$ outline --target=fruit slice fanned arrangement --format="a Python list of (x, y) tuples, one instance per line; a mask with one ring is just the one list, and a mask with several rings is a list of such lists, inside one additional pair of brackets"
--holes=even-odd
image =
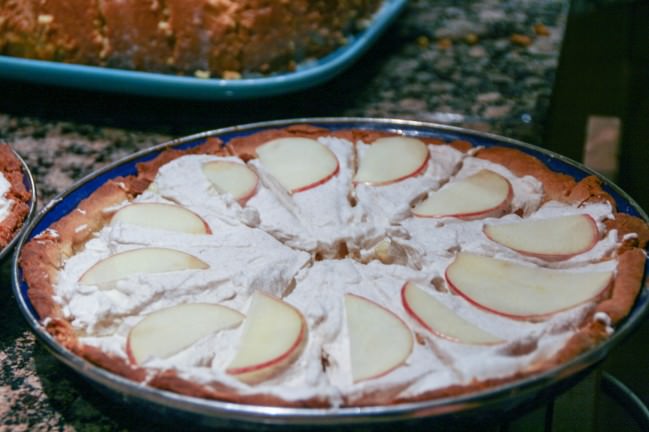
[(256, 154), (263, 167), (290, 193), (301, 192), (315, 187), (324, 183), (336, 174), (339, 169), (339, 163), (333, 152), (323, 144), (313, 139), (299, 138), (280, 138), (265, 143), (256, 149)]
[(379, 186), (398, 182), (421, 173), (425, 168), (429, 158), (429, 152), (425, 143), (418, 139), (401, 137), (389, 137), (376, 139), (360, 158), (359, 166), (353, 179), (354, 183), (362, 183), (375, 186)]
[(216, 161), (203, 164), (203, 173), (216, 188), (219, 192), (231, 194), (233, 198), (242, 204), (245, 204), (246, 200), (253, 196), (258, 185), (259, 178), (252, 170), (242, 163), (238, 163), (227, 161)]
[(148, 314), (131, 329), (128, 335), (126, 350), (130, 360), (136, 364), (141, 364), (151, 358), (167, 358), (190, 346), (208, 335), (239, 325), (245, 318), (242, 314), (230, 308), (217, 304), (179, 304)]
[[(514, 342), (512, 333), (493, 331), (504, 322), (542, 336), (545, 323), (565, 314), (572, 324), (561, 329), (571, 333), (603, 331), (591, 321), (601, 304), (617, 295), (618, 274), (628, 272), (624, 259), (616, 254), (617, 246), (595, 248), (607, 236), (602, 217), (594, 217), (578, 199), (559, 203), (570, 211), (551, 217), (520, 211), (519, 180), (527, 175), (504, 160), (480, 160), (480, 151), (469, 152), (461, 145), (436, 144), (424, 138), (350, 131), (334, 132), (304, 128), (242, 137), (200, 160), (195, 173), (176, 173), (199, 176), (210, 193), (201, 200), (222, 202), (260, 217), (236, 220), (222, 229), (214, 220), (213, 209), (174, 200), (153, 189), (141, 199), (130, 197), (100, 208), (118, 208), (106, 224), (106, 230), (156, 233), (158, 240), (136, 245), (108, 244), (105, 257), (84, 270), (76, 280), (86, 294), (95, 284), (109, 301), (116, 282), (154, 279), (181, 274), (216, 273), (220, 267), (238, 266), (230, 280), (189, 278), (200, 286), (187, 288), (179, 277), (179, 304), (153, 303), (129, 316), (130, 329), (125, 340), (127, 368), (145, 368), (173, 361), (222, 337), (230, 344), (227, 351), (213, 345), (215, 378), (219, 391), (215, 397), (238, 401), (243, 394), (264, 402), (327, 405), (333, 393), (342, 398), (383, 385), (410, 388), (412, 384), (398, 381), (419, 367), (425, 369), (419, 376), (435, 376), (430, 366), (415, 363), (434, 356), (444, 368), (457, 351), (506, 356), (502, 347)], [(334, 194), (340, 205), (320, 212), (327, 223), (327, 213), (347, 212), (351, 219), (333, 222), (331, 232), (347, 230), (328, 245), (331, 255), (323, 254), (321, 239), (298, 247), (288, 240), (310, 235), (321, 227), (292, 231), (293, 220), (272, 226), (263, 225), (264, 217), (278, 208), (305, 221), (301, 205), (333, 202), (319, 197)], [(266, 264), (261, 258), (277, 254), (272, 247), (233, 263), (219, 262), (204, 252), (212, 240), (229, 235), (229, 229), (243, 234), (230, 244), (220, 245), (227, 253), (247, 247), (245, 235), (263, 230), (273, 245), (307, 257), (290, 271), (280, 263)], [(333, 286), (321, 283), (309, 304), (292, 301), (291, 293), (306, 289), (304, 281), (318, 261), (352, 261), (360, 268), (381, 268), (384, 274), (352, 270)], [(386, 202), (399, 196), (408, 213), (374, 226), (372, 197), (384, 193)], [(449, 247), (432, 239), (415, 244), (404, 220), (445, 233), (456, 243)], [(470, 378), (447, 385), (456, 393), (468, 392), (484, 378)], [(323, 385), (327, 392), (300, 400), (289, 400), (295, 385), (299, 393)], [(190, 388), (191, 372), (181, 368), (176, 389)], [(563, 346), (553, 347), (537, 357), (550, 364)], [(522, 356), (510, 376), (535, 368)], [(555, 198), (543, 190), (553, 186), (530, 175), (540, 185), (541, 203)], [(394, 282), (363, 291), (357, 287), (373, 279)], [(474, 244), (468, 245), (458, 231), (470, 225)], [(434, 182), (429, 181), (435, 165), (449, 165)], [(318, 376), (304, 378), (305, 362), (318, 362), (310, 371)], [(409, 401), (440, 389), (432, 387), (419, 394), (400, 396)], [(437, 159), (436, 146), (446, 146), (448, 161)], [(349, 159), (336, 148), (342, 140), (349, 144)], [(538, 169), (520, 152), (513, 159)], [(318, 300), (322, 295), (331, 297), (338, 306), (327, 310), (332, 303)], [(163, 248), (176, 237), (187, 244)], [(487, 380), (507, 380), (510, 375), (488, 376)], [(108, 234), (92, 240), (120, 241)], [(380, 401), (367, 394), (360, 404)], [(338, 373), (344, 373), (343, 386), (334, 381)], [(476, 166), (461, 169), (467, 159)], [(251, 276), (251, 268), (258, 265), (263, 268)], [(203, 391), (211, 385), (200, 377)], [(373, 194), (354, 195), (360, 188)], [(281, 200), (263, 201), (281, 193)], [(634, 266), (633, 281), (641, 279)], [(562, 196), (579, 187), (576, 182)], [(158, 192), (163, 202), (154, 202)], [(542, 173), (552, 179), (551, 170)]]
[(126, 206), (118, 210), (113, 216), (111, 220), (111, 224), (117, 224), (122, 223), (136, 225), (149, 228), (180, 232), (191, 234), (211, 234), (211, 230), (206, 221), (195, 213), (181, 206), (169, 204), (149, 203), (135, 203)]
[(236, 355), (227, 368), (228, 373), (247, 383), (252, 384), (262, 381), (277, 374), (297, 359), (306, 344), (308, 337), (308, 329), (303, 315), (296, 308), (281, 300), (259, 292), (255, 292), (252, 297), (252, 302), (246, 319)]
[(599, 239), (599, 232), (596, 223), (590, 215), (581, 214), (534, 220), (523, 220), (519, 222), (503, 224), (486, 224), (483, 231), (488, 238), (521, 254), (539, 258), (549, 261), (559, 261), (568, 259), (592, 249)]
[(482, 170), (477, 173), (464, 179), (452, 181), (439, 190), (430, 193), (427, 198), (414, 207), (413, 212), (414, 216), (435, 218), (454, 217), (465, 220), (500, 216), (508, 212), (513, 195), (512, 188), (508, 180), (493, 171)]
[(446, 279), (451, 288), (470, 302), (491, 312), (517, 319), (541, 319), (555, 313), (575, 307), (597, 297), (608, 287), (613, 275), (613, 271), (590, 271), (572, 272), (525, 265), (503, 260), (460, 252), (446, 271)]
[(136, 274), (159, 273), (187, 270), (203, 270), (209, 268), (208, 264), (194, 256), (178, 250), (166, 248), (147, 247), (130, 250), (112, 255), (96, 263), (81, 276), (79, 283), (85, 285), (106, 285), (116, 281)]

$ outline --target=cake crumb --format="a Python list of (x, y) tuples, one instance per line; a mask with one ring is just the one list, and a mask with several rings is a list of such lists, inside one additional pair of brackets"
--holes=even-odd
[(633, 240), (638, 238), (638, 234), (636, 233), (628, 233), (623, 236), (622, 241), (624, 241)]
[(197, 70), (194, 72), (194, 76), (197, 78), (202, 79), (209, 79), (210, 77), (211, 76), (209, 71), (201, 70)]
[(38, 16), (37, 20), (39, 24), (43, 24), (45, 25), (49, 24), (53, 22), (54, 18), (52, 15), (42, 14), (43, 15), (38, 15)]
[(88, 225), (86, 224), (82, 224), (75, 228), (74, 232), (77, 233), (81, 232), (87, 229), (88, 227)]
[(222, 78), (226, 80), (237, 80), (242, 78), (241, 73), (240, 73), (236, 71), (224, 71), (222, 75)]

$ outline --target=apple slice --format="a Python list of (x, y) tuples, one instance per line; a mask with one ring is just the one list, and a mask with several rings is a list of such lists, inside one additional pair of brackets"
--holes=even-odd
[(239, 346), (235, 357), (227, 368), (226, 372), (249, 384), (254, 384), (265, 380), (275, 375), (283, 370), (299, 357), (307, 340), (307, 327), (305, 319), (297, 309), (289, 304), (275, 297), (259, 292), (255, 292), (245, 321)]
[(599, 234), (596, 223), (591, 216), (582, 214), (535, 220), (526, 220), (519, 222), (495, 225), (485, 225), (484, 232), (489, 239), (525, 255), (541, 258), (548, 261), (557, 261), (566, 259), (590, 250), (598, 242)]
[(136, 324), (130, 331), (127, 338), (127, 354), (132, 363), (141, 364), (150, 357), (166, 358), (190, 346), (205, 337), (219, 331), (237, 326), (244, 320), (244, 315), (230, 308), (217, 304), (181, 304), (159, 310), (149, 314)]
[(366, 298), (353, 294), (346, 294), (344, 298), (349, 338), (352, 377), (354, 382), (358, 382), (384, 376), (404, 363), (412, 351), (414, 341), (412, 333), (407, 325), (395, 314), (374, 302)]
[(431, 192), (427, 198), (416, 206), (413, 210), (414, 216), (435, 218), (448, 217), (454, 217), (466, 220), (500, 216), (508, 210), (513, 196), (513, 190), (508, 180), (493, 171), (481, 170), (472, 176), (449, 183), (437, 191)]
[(354, 183), (363, 183), (376, 186), (389, 184), (397, 182), (420, 173), (425, 169), (429, 156), (428, 148), (425, 143), (418, 139), (403, 137), (386, 137), (375, 140), (368, 148), (361, 159), (358, 170), (354, 178)]
[(561, 270), (528, 266), (508, 261), (461, 252), (446, 270), (446, 279), (452, 288), (470, 302), (488, 311), (512, 318), (533, 320), (545, 318), (552, 314), (572, 308), (595, 298), (606, 290), (614, 273), (607, 271), (572, 272)]
[(111, 224), (124, 223), (157, 229), (188, 233), (191, 234), (211, 234), (211, 231), (207, 223), (199, 216), (195, 213), (183, 207), (169, 204), (153, 203), (135, 203), (126, 206), (117, 211), (113, 216), (111, 220)]
[(403, 306), (409, 315), (425, 328), (434, 334), (456, 342), (471, 344), (489, 345), (502, 343), (503, 339), (499, 338), (462, 318), (412, 282), (408, 282), (403, 286), (401, 294)]
[(258, 182), (258, 175), (244, 164), (227, 161), (212, 161), (204, 164), (202, 168), (204, 174), (207, 178), (215, 187), (220, 193), (229, 193), (238, 201), (243, 204), (256, 193)]
[(256, 154), (264, 168), (288, 191), (292, 193), (303, 191), (321, 185), (336, 175), (339, 169), (339, 164), (337, 158), (331, 150), (319, 142), (312, 139), (291, 137), (292, 138), (280, 138), (267, 142), (256, 149)]
[(159, 273), (195, 269), (206, 269), (210, 266), (201, 260), (189, 254), (177, 250), (164, 248), (148, 247), (118, 253), (98, 262), (85, 272), (78, 281), (82, 284), (93, 285), (100, 285), (115, 281), (139, 273)]

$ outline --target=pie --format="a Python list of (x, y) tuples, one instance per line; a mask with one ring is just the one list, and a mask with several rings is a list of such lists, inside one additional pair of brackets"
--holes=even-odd
[(25, 186), (24, 181), (22, 164), (8, 144), (0, 143), (0, 252), (4, 249), (15, 236), (18, 231), (22, 226), (29, 212), (29, 202), (31, 198), (31, 194)]
[(22, 250), (20, 261), (31, 301), (47, 331), (65, 348), (108, 371), (151, 386), (194, 396), (245, 403), (306, 407), (384, 405), (463, 394), (511, 382), (558, 366), (607, 339), (631, 309), (642, 285), (649, 228), (642, 219), (616, 211), (615, 202), (593, 175), (579, 180), (551, 170), (531, 155), (505, 146), (477, 147), (467, 141), (446, 142), (433, 138), (367, 130), (328, 130), (305, 124), (241, 135), (224, 143), (214, 137), (188, 150), (167, 149), (152, 160), (138, 164), (137, 174), (107, 181), (66, 216), (34, 237)]
[(229, 79), (240, 78), (242, 74), (261, 74), (295, 69), (296, 63), (323, 56), (347, 42), (346, 38), (363, 29), (382, 3), (376, 0), (299, 1), (211, 0), (104, 0), (100, 1), (70, 0), (33, 1), (29, 0), (7, 0), (0, 3), (0, 54), (42, 60), (187, 75), (203, 78), (215, 77)]

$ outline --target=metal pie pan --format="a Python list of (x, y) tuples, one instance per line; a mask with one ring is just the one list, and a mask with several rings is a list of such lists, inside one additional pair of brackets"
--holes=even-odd
[(316, 427), (369, 427), (394, 426), (393, 422), (404, 422), (426, 426), (442, 426), (452, 429), (457, 424), (484, 424), (485, 419), (501, 418), (528, 407), (537, 406), (576, 383), (605, 358), (608, 352), (636, 328), (649, 312), (649, 288), (644, 285), (648, 277), (645, 271), (642, 289), (631, 312), (609, 339), (565, 363), (539, 374), (485, 390), (458, 396), (397, 405), (341, 408), (294, 408), (247, 405), (185, 396), (136, 383), (97, 367), (63, 348), (43, 329), (27, 295), (27, 288), (17, 262), (23, 244), (72, 210), (86, 197), (109, 179), (135, 173), (135, 164), (152, 158), (160, 152), (169, 148), (185, 149), (198, 145), (209, 137), (219, 137), (224, 141), (268, 129), (306, 123), (332, 130), (347, 129), (365, 129), (403, 133), (414, 136), (436, 137), (446, 140), (466, 140), (477, 146), (502, 146), (519, 149), (538, 158), (552, 169), (572, 176), (578, 180), (589, 175), (596, 175), (601, 178), (605, 189), (616, 201), (619, 210), (649, 221), (647, 216), (634, 200), (617, 186), (584, 166), (565, 157), (529, 144), (495, 135), (438, 124), (390, 119), (354, 118), (304, 118), (250, 124), (209, 131), (173, 140), (133, 154), (85, 177), (49, 203), (32, 221), (19, 241), (12, 271), (14, 293), (21, 311), (34, 332), (56, 358), (113, 397), (136, 407), (154, 411), (168, 418), (191, 419), (193, 425), (232, 426), (249, 428)]
[(0, 262), (4, 261), (25, 231), (29, 229), (29, 222), (33, 216), (36, 208), (37, 194), (35, 184), (30, 170), (23, 158), (14, 150), (12, 149), (13, 152), (20, 162), (22, 166), (23, 180), (24, 185), (31, 194), (31, 198), (29, 202), (29, 210), (21, 227), (14, 235), (13, 237), (5, 247), (0, 250)]

